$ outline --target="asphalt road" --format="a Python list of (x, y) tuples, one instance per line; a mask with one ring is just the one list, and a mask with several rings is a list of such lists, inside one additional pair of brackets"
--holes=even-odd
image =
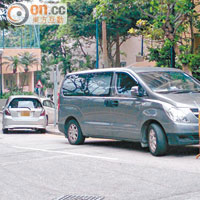
[[(148, 151), (141, 148), (139, 144), (107, 140), (91, 139), (87, 139), (85, 144), (80, 146), (71, 146), (63, 136), (48, 134), (31, 133), (31, 132), (4, 134), (0, 133), (0, 200), (57, 200), (61, 199), (80, 200), (92, 200), (88, 197), (99, 197), (99, 199), (112, 200), (135, 200), (139, 199), (143, 200), (170, 199), (168, 200), (200, 199), (200, 159), (196, 161), (195, 157), (198, 152), (198, 146), (193, 146), (172, 148), (167, 156), (163, 157), (152, 157)], [(75, 195), (77, 198), (67, 198), (67, 195)], [(78, 196), (85, 196), (85, 198), (78, 198)]]

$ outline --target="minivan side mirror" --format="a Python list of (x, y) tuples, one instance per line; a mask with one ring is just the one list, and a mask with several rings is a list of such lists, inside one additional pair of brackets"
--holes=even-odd
[(139, 95), (139, 86), (133, 86), (131, 89), (131, 95), (134, 97), (138, 97)]
[(2, 106), (2, 110), (4, 110), (5, 106)]
[(139, 84), (139, 86), (133, 86), (131, 89), (131, 93), (132, 97), (140, 97), (147, 96), (147, 94), (145, 90), (143, 88), (143, 86), (142, 88)]

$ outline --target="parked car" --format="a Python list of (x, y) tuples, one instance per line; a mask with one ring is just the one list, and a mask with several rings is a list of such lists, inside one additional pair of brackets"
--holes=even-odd
[(55, 109), (55, 105), (54, 102), (47, 98), (40, 98), (41, 101), (44, 108), (46, 112), (47, 121), (47, 125), (49, 124), (53, 124), (54, 122)]
[(24, 96), (20, 95), (22, 96), (12, 96), (8, 99), (4, 108), (3, 109), (3, 118), (2, 122), (3, 126), (3, 133), (8, 133), (9, 130), (28, 129), (39, 130), (43, 133), (45, 133), (46, 129), (47, 120), (46, 117), (46, 113), (39, 98), (35, 96)]
[(108, 138), (127, 141), (137, 141), (141, 143), (142, 147), (149, 147), (151, 154), (158, 156), (167, 153), (168, 146), (177, 145), (199, 144), (199, 134), (198, 117), (200, 109), (200, 82), (191, 76), (178, 69), (150, 67), (128, 67), (126, 68), (118, 68), (95, 70), (68, 74), (63, 81), (60, 93), (59, 126), (59, 130), (65, 134), (71, 144), (75, 145), (83, 143), (86, 137)]

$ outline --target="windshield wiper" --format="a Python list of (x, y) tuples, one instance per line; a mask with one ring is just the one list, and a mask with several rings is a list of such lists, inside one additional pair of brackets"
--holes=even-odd
[[(158, 93), (168, 94), (171, 93), (178, 94), (185, 93), (189, 93), (193, 91), (187, 90), (172, 90), (170, 91), (155, 91)], [(199, 92), (200, 92), (200, 91), (199, 90)]]
[(185, 93), (191, 93), (193, 91), (189, 90), (179, 90), (181, 91), (177, 90), (176, 91), (172, 91), (172, 93), (178, 94)]
[(175, 91), (173, 92), (177, 94), (184, 93), (200, 93), (200, 90), (182, 90), (180, 91)]

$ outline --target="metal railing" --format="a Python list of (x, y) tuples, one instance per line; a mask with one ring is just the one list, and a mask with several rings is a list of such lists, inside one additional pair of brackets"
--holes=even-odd
[(32, 25), (25, 25), (27, 26), (12, 28), (0, 30), (0, 47), (1, 49), (8, 48), (40, 48), (40, 26), (38, 25), (30, 26)]

